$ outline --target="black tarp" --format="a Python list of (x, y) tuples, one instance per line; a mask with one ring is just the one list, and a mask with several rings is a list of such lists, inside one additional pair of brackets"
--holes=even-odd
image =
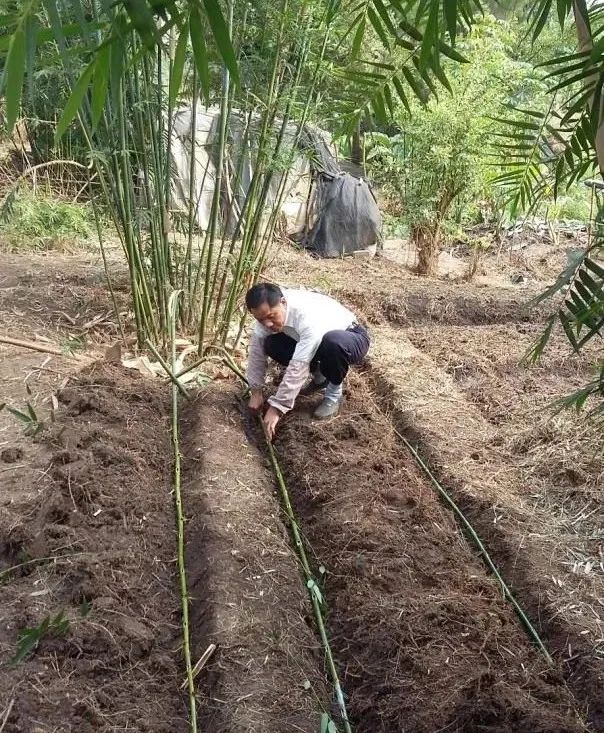
[(337, 257), (369, 248), (380, 241), (381, 217), (375, 198), (367, 181), (341, 170), (328, 145), (324, 135), (310, 126), (305, 126), (298, 145), (309, 157), (313, 179), (306, 218), (307, 228), (301, 238), (304, 247), (323, 257)]
[(304, 238), (304, 246), (322, 257), (337, 257), (357, 251), (367, 249), (379, 241), (381, 226), (381, 216), (374, 196), (368, 183), (347, 173), (341, 172), (335, 175), (317, 171), (315, 176), (309, 221), (314, 222)]

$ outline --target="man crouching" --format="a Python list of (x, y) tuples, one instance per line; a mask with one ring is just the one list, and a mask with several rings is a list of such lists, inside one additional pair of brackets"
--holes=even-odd
[(323, 294), (303, 289), (285, 289), (269, 283), (258, 283), (246, 293), (246, 306), (257, 321), (250, 343), (247, 374), (251, 392), (249, 407), (255, 411), (261, 411), (264, 405), (264, 385), (268, 357), (287, 367), (276, 394), (268, 399), (268, 409), (263, 419), (269, 436), (272, 440), (279, 419), (293, 407), (299, 393), (306, 395), (324, 389), (324, 398), (313, 414), (316, 419), (325, 419), (337, 415), (343, 400), (343, 381), (351, 365), (360, 363), (368, 352), (370, 341), (366, 329), (358, 323), (354, 314), (335, 300)]

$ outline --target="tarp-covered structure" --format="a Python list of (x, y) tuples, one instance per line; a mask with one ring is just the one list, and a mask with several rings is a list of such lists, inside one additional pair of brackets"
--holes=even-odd
[[(291, 163), (286, 171), (277, 171), (273, 174), (267, 199), (267, 213), (277, 205), (282, 189), (281, 214), (288, 235), (320, 256), (335, 257), (361, 250), (371, 249), (379, 239), (381, 220), (377, 204), (367, 181), (340, 170), (331, 139), (326, 132), (307, 125), (298, 136), (297, 123), (290, 123), (285, 129), (282, 148), (284, 152), (283, 159)], [(195, 200), (194, 215), (198, 227), (205, 231), (209, 226), (216, 179), (216, 151), (219, 132), (220, 112), (217, 107), (198, 107), (194, 116), (192, 107), (186, 106), (175, 111), (171, 145), (174, 172), (172, 182), (172, 208), (186, 211), (192, 194)], [(228, 235), (235, 233), (239, 215), (253, 176), (253, 164), (257, 149), (259, 120), (253, 120), (245, 135), (246, 123), (242, 114), (233, 110), (229, 123), (230, 139), (223, 167), (220, 215), (220, 223)], [(274, 131), (277, 135), (282, 123), (276, 121)], [(193, 187), (190, 179), (193, 170)], [(195, 135), (192, 127), (195, 119)]]

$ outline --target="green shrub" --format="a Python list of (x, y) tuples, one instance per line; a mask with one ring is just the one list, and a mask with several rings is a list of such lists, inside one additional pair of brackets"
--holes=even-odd
[(45, 195), (36, 196), (30, 191), (25, 189), (19, 191), (11, 208), (0, 225), (0, 242), (8, 251), (66, 249), (85, 245), (95, 238), (96, 231), (92, 207), (86, 203), (72, 203)]
[(598, 206), (594, 206), (594, 212), (591, 211), (591, 193), (587, 188), (582, 185), (577, 185), (569, 190), (565, 195), (560, 195), (555, 202), (546, 202), (540, 207), (550, 220), (568, 219), (580, 221), (586, 223), (592, 218)]

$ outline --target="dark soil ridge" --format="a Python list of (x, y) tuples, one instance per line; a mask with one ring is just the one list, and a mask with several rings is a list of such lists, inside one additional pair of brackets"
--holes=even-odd
[(409, 279), (401, 283), (399, 295), (391, 290), (378, 291), (345, 287), (337, 288), (337, 295), (353, 309), (362, 311), (369, 324), (392, 323), (402, 327), (434, 323), (444, 325), (484, 325), (510, 323), (532, 323), (545, 321), (549, 314), (544, 306), (528, 308), (528, 301), (539, 292), (516, 293), (503, 290), (495, 295), (492, 290), (482, 292), (458, 293), (460, 286), (445, 285), (439, 281), (434, 284), (435, 294), (427, 291), (425, 283), (420, 283), (421, 288)]
[(317, 733), (323, 706), (329, 706), (330, 695), (323, 666), (323, 655), (310, 619), (311, 607), (280, 514), (272, 474), (247, 441), (237, 409), (236, 386), (215, 382), (211, 391), (183, 406), (182, 425), (183, 477), (183, 501), (188, 518), (186, 526), (186, 562), (190, 599), (190, 619), (193, 663), (213, 644), (218, 648), (197, 679), (200, 730), (216, 733), (282, 733), (286, 732)]
[(410, 457), (404, 455), (388, 421), (369, 407), (371, 398), (364, 381), (352, 375), (352, 393), (342, 416), (326, 424), (311, 423), (304, 414), (294, 413), (281, 425), (276, 444), (302, 530), (327, 571), (325, 593), (329, 604), (328, 629), (356, 733), (398, 733), (403, 730), (426, 733), (442, 730), (471, 733), (574, 733), (585, 729), (577, 706), (558, 669), (551, 669), (531, 644), (509, 605), (502, 601), (500, 590), (459, 532), (448, 511), (444, 509)]
[[(373, 370), (369, 370), (369, 379), (378, 400), (389, 411), (390, 417), (398, 429), (413, 445), (417, 445), (424, 460), (437, 480), (441, 481), (454, 500), (473, 526), (513, 594), (537, 630), (566, 682), (585, 711), (585, 718), (593, 731), (604, 731), (604, 665), (593, 657), (593, 648), (580, 633), (578, 628), (565, 621), (562, 615), (545, 614), (539, 579), (542, 575), (541, 569), (535, 566), (530, 551), (521, 547), (516, 536), (492, 521), (493, 506), (491, 500), (479, 501), (476, 496), (466, 494), (463, 480), (455, 481), (450, 470), (443, 471), (440, 457), (399, 411), (391, 398), (392, 393), (391, 386), (385, 378)], [(573, 651), (572, 658), (568, 658), (569, 645)], [(408, 452), (401, 442), (400, 447), (401, 452)]]
[[(0, 509), (0, 570), (28, 560), (51, 557), (53, 561), (28, 564), (1, 580), (0, 637), (0, 709), (11, 707), (3, 733), (112, 733), (117, 730), (134, 730), (144, 733), (176, 733), (188, 730), (188, 715), (179, 686), (184, 672), (180, 652), (179, 600), (174, 567), (175, 541), (171, 486), (165, 385), (143, 379), (138, 373), (98, 363), (84, 371), (59, 394), (60, 407), (55, 424), (34, 442), (18, 434), (12, 447), (22, 452), (31, 470), (8, 479), (15, 482), (25, 475), (31, 483), (19, 485), (19, 500)], [(71, 624), (65, 636), (47, 636), (22, 663), (12, 667), (7, 662), (15, 654), (19, 630), (39, 624), (47, 616), (63, 611)], [(12, 461), (14, 452), (2, 455)]]

